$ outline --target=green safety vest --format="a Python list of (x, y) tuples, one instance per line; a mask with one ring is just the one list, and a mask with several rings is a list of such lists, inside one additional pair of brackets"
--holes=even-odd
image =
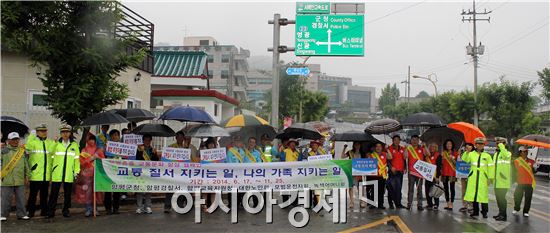
[(495, 153), (493, 157), (495, 170), (494, 176), (495, 180), (495, 188), (509, 189), (511, 185), (511, 162), (512, 164), (511, 158), (511, 154), (506, 148), (503, 144), (499, 143), (498, 147), (500, 151)]
[(473, 151), (467, 154), (464, 154), (462, 158), (464, 162), (470, 163), (470, 172), (469, 172), (465, 196), (463, 200), (471, 202), (488, 203), (489, 195), (489, 179), (494, 179), (494, 163), (490, 155), (486, 152), (478, 153), (477, 151)]
[(53, 158), (52, 169), (52, 182), (63, 182), (72, 183), (74, 180), (74, 176), (80, 172), (80, 161), (79, 159), (80, 153), (78, 144), (75, 142), (71, 142), (66, 148), (62, 142), (57, 142), (54, 148), (51, 152), (52, 160)]
[(25, 145), (25, 148), (29, 156), (28, 160), (31, 174), (29, 179), (32, 181), (51, 181), (51, 172), (52, 158), (50, 152), (55, 148), (56, 142), (50, 139), (41, 140), (41, 139), (35, 136), (30, 136)]

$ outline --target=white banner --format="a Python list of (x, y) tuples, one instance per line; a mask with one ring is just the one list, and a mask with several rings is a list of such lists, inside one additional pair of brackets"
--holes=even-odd
[(320, 155), (308, 156), (308, 161), (312, 161), (327, 160), (332, 160), (332, 155), (330, 154), (326, 154), (324, 155)]
[(165, 147), (162, 152), (162, 161), (166, 161), (189, 162), (191, 158), (191, 149), (185, 148), (181, 148)]
[(132, 157), (136, 155), (137, 151), (137, 145), (128, 144), (124, 143), (109, 141), (108, 140), (107, 145), (107, 146), (105, 151), (107, 156), (110, 157), (116, 156), (125, 157)]
[(142, 135), (130, 134), (126, 134), (124, 135), (123, 136), (123, 142), (127, 144), (139, 145), (143, 144), (143, 137)]
[(436, 169), (436, 165), (431, 164), (427, 162), (419, 160), (417, 160), (417, 161), (413, 166), (422, 176), (425, 180), (432, 182), (435, 175)]
[(226, 158), (226, 148), (224, 147), (220, 147), (222, 148), (208, 149), (200, 150), (200, 155), (202, 164), (203, 163), (215, 163), (224, 162)]

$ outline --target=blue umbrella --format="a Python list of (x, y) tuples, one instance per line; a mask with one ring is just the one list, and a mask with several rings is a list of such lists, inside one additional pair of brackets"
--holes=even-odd
[(162, 114), (159, 118), (161, 120), (175, 120), (185, 122), (191, 122), (212, 123), (216, 123), (207, 112), (193, 107), (185, 106), (180, 106), (168, 110)]

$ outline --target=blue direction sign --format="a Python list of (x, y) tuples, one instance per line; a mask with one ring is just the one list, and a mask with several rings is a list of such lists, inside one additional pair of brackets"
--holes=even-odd
[(310, 71), (308, 67), (288, 67), (286, 70), (287, 75), (294, 75), (305, 76), (309, 75)]

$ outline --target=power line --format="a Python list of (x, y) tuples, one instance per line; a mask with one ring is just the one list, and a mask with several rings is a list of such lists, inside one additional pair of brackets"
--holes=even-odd
[(549, 24), (549, 22), (547, 22), (542, 25), (541, 25), (533, 30), (514, 40), (506, 44), (499, 47), (493, 51), (492, 50), (492, 54), (494, 54), (511, 45), (529, 36), (538, 31)]
[(419, 2), (408, 6), (394, 11), (389, 13), (385, 15), (374, 19), (367, 22), (364, 23), (367, 24), (375, 22), (390, 16), (406, 10), (419, 5), (427, 1), (428, 0), (424, 0), (426, 1)]

